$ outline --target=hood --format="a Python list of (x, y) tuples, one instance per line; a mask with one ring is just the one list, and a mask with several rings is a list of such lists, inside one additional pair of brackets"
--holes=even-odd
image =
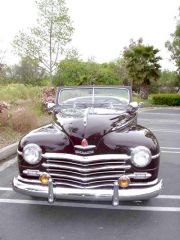
[(132, 125), (135, 119), (136, 115), (135, 113), (131, 114), (124, 111), (120, 111), (108, 109), (92, 109), (94, 110), (86, 109), (73, 111), (67, 110), (63, 110), (63, 112), (60, 112), (55, 115), (55, 121), (62, 129), (68, 136), (74, 145), (81, 143), (82, 139), (87, 139), (88, 143), (96, 145), (100, 141), (102, 137), (108, 133), (118, 129), (119, 131), (123, 131), (128, 128)]

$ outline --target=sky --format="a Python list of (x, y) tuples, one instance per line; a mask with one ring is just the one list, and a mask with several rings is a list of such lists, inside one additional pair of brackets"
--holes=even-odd
[[(176, 23), (175, 16), (177, 16), (180, 5), (180, 0), (66, 0), (66, 4), (69, 9), (69, 13), (75, 29), (71, 46), (77, 49), (82, 59), (85, 60), (92, 58), (99, 63), (112, 61), (120, 57), (124, 47), (129, 45), (130, 39), (138, 40), (141, 36), (144, 39), (144, 44), (151, 45), (160, 50), (160, 55), (163, 59), (161, 62), (162, 68), (171, 70), (174, 69), (173, 63), (169, 61), (170, 54), (164, 45), (166, 41), (170, 39), (170, 34), (175, 31)], [(32, 26), (36, 21), (37, 12), (35, 4), (35, 0), (0, 0), (0, 48), (6, 51), (4, 61), (10, 64), (17, 62), (18, 60), (12, 52), (11, 42), (18, 31)]]

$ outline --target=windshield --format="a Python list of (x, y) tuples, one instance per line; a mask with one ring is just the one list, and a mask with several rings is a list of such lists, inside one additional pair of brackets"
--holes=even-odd
[(129, 104), (130, 100), (130, 94), (128, 89), (124, 88), (113, 88), (93, 87), (85, 88), (66, 88), (62, 89), (59, 93), (58, 100), (58, 104), (62, 105), (63, 104), (74, 105), (84, 104), (91, 105), (102, 104), (107, 105), (105, 104), (121, 105), (125, 105)]

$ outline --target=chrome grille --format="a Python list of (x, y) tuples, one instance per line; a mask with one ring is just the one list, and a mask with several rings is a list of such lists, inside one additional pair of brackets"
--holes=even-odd
[(117, 180), (120, 176), (124, 174), (126, 170), (131, 168), (131, 165), (128, 164), (127, 161), (131, 156), (121, 154), (117, 154), (95, 155), (86, 157), (69, 154), (51, 154), (49, 153), (42, 156), (47, 159), (42, 165), (51, 176), (54, 182), (58, 185), (63, 187), (86, 188), (112, 187), (115, 180)]

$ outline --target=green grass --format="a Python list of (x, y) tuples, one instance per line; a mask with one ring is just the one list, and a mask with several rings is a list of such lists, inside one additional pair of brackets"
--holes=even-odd
[(41, 89), (43, 88), (36, 86), (26, 86), (22, 84), (11, 84), (4, 86), (0, 85), (0, 101), (5, 101), (11, 104), (15, 104), (18, 103), (19, 100), (27, 100), (29, 99), (36, 102), (40, 100), (41, 96)]
[(15, 109), (19, 107), (24, 107), (32, 112), (34, 112), (37, 116), (41, 116), (43, 113), (43, 111), (41, 103), (42, 91), (42, 87), (37, 86), (33, 86), (29, 85), (29, 86), (21, 84), (10, 84), (5, 86), (1, 85), (0, 86), (0, 102), (4, 101), (10, 104), (11, 109)]
[(143, 100), (138, 96), (133, 96), (133, 101), (135, 101), (139, 103), (139, 102), (143, 102), (145, 108), (146, 107), (151, 107), (155, 106), (152, 101), (152, 97), (150, 94), (148, 98), (149, 99)]

